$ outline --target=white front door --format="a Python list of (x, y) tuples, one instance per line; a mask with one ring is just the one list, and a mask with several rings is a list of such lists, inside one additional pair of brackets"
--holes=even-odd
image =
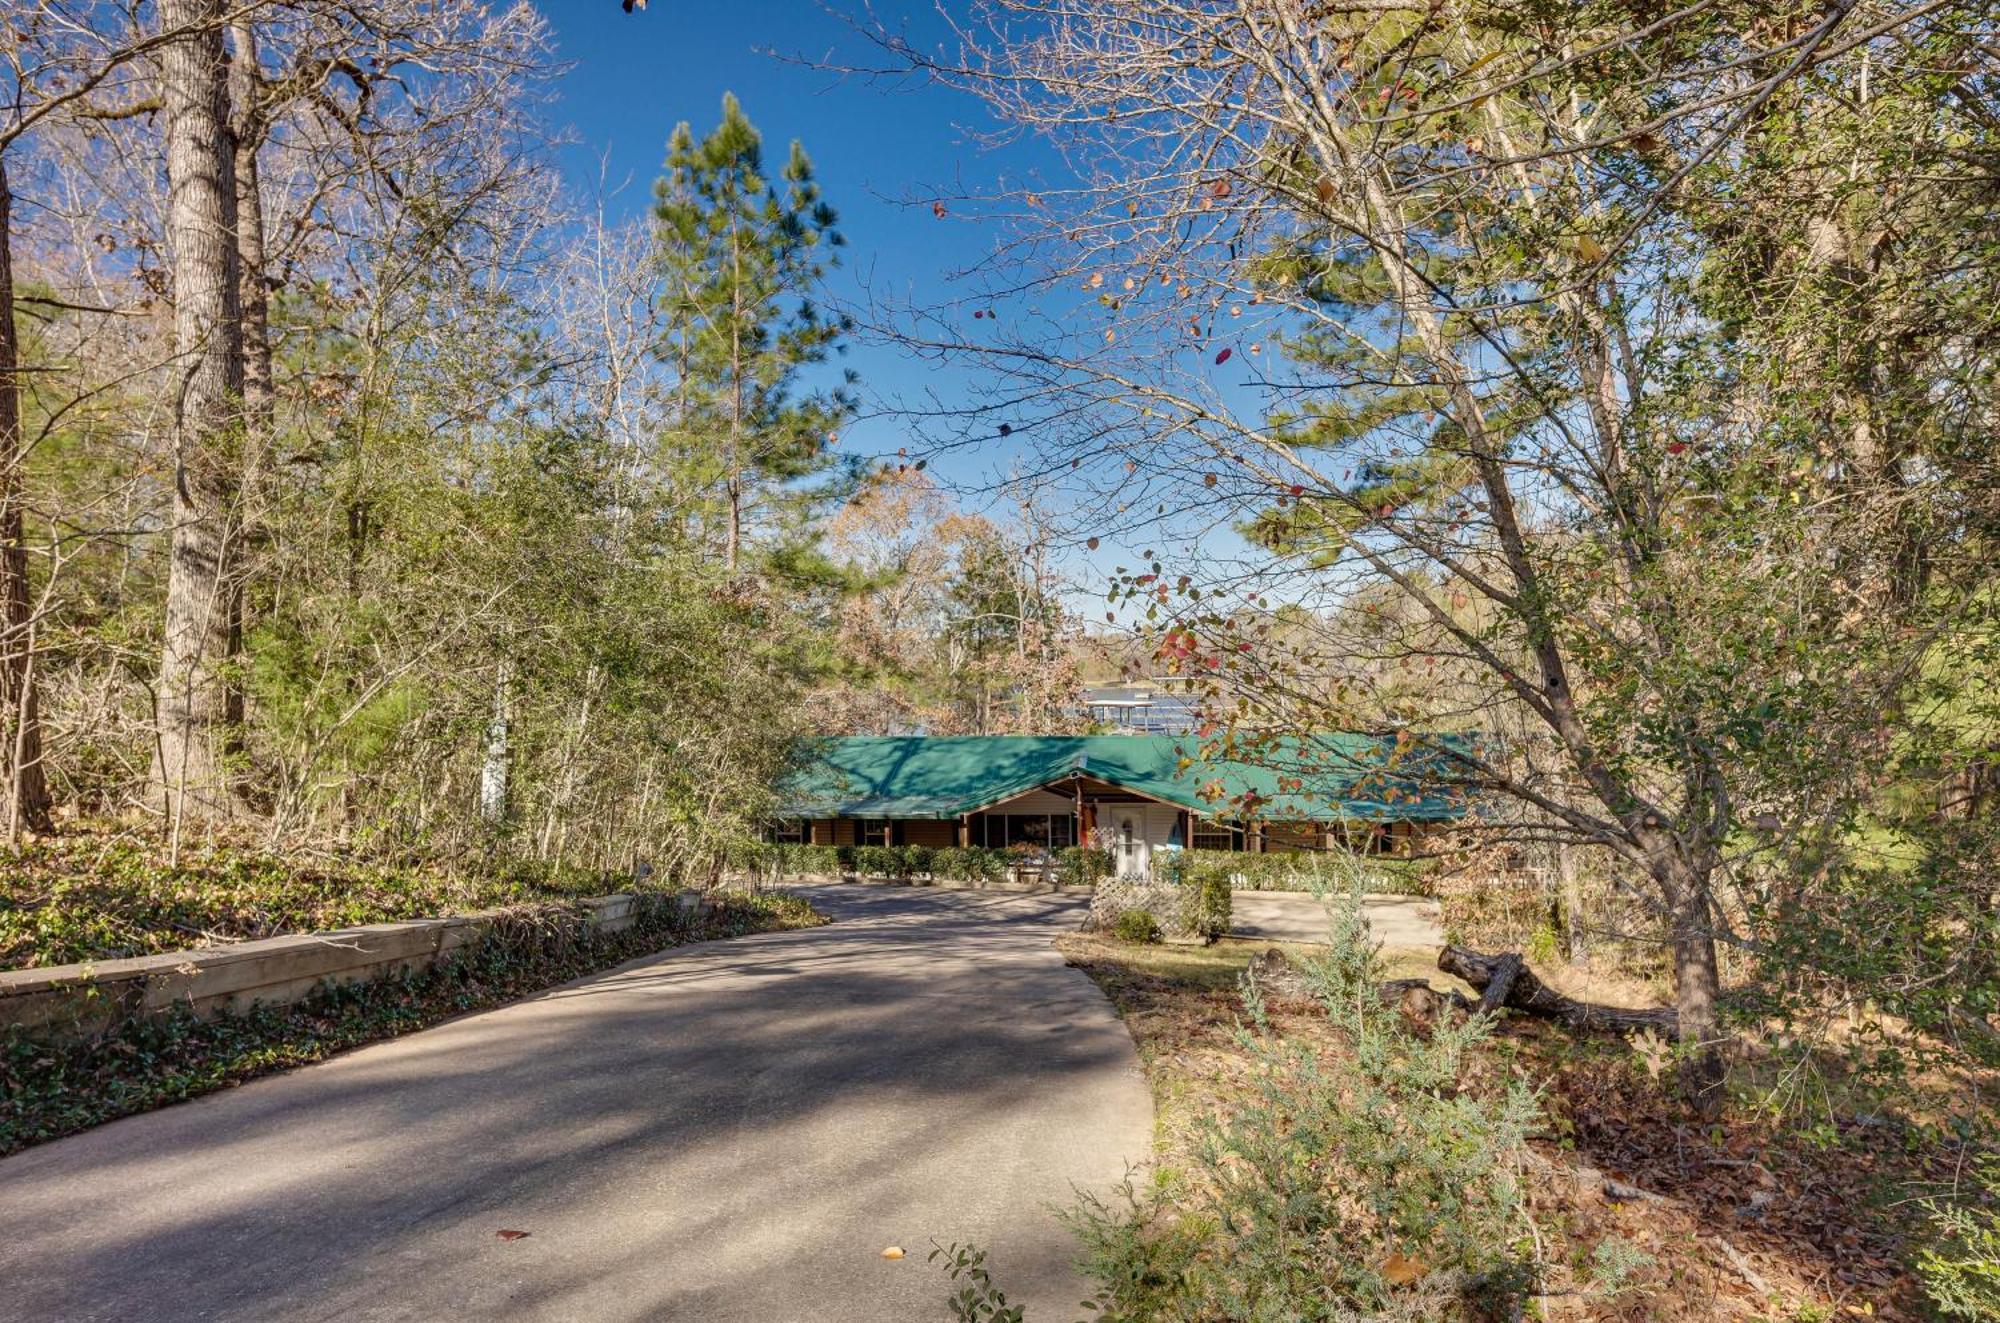
[(1146, 815), (1139, 806), (1119, 806), (1113, 816), (1114, 834), (1113, 847), (1117, 873), (1121, 876), (1143, 876), (1148, 873), (1150, 862), (1150, 843), (1148, 837)]

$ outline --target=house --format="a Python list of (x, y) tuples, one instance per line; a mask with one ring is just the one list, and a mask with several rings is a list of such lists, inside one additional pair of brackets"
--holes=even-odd
[(1121, 733), (1190, 735), (1199, 723), (1200, 711), (1198, 700), (1190, 694), (1174, 691), (1158, 681), (1134, 681), (1127, 684), (1086, 686), (1083, 693), (1083, 705), (1093, 726)]
[(782, 819), (773, 839), (822, 845), (1029, 846), (1052, 850), (1085, 843), (1111, 850), (1120, 873), (1145, 872), (1158, 851), (1184, 848), (1254, 851), (1348, 849), (1371, 853), (1407, 853), (1416, 839), (1464, 816), (1466, 799), (1434, 743), (1356, 735), (1326, 735), (1287, 741), (1261, 751), (1257, 762), (1207, 758), (1192, 735), (1095, 735), (1091, 736), (900, 736), (816, 740), (780, 792)]

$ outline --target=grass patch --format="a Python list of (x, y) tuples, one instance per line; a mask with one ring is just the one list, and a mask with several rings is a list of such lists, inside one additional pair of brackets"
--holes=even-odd
[(604, 935), (587, 926), (581, 906), (557, 905), (499, 916), (489, 936), (414, 976), (325, 988), (300, 1002), (203, 1020), (185, 1011), (124, 1021), (89, 1039), (53, 1043), (12, 1028), (0, 1031), (0, 1155), (328, 1056), (362, 1044), (420, 1030), (457, 1015), (491, 1008), (647, 954), (684, 943), (817, 925), (826, 919), (801, 898), (779, 894), (724, 893), (710, 908), (689, 916), (668, 896), (651, 897), (630, 928)]

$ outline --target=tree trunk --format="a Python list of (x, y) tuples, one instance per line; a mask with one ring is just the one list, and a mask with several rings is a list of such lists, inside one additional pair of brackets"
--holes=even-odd
[[(1535, 976), (1518, 953), (1487, 954), (1448, 944), (1439, 951), (1437, 968), (1461, 979), (1482, 994), (1479, 1002), (1466, 1008), (1486, 1014), (1503, 1007), (1555, 1021), (1573, 1029), (1627, 1032), (1654, 1031), (1669, 1040), (1679, 1040), (1678, 1012), (1668, 1008), (1628, 1009), (1575, 1000), (1551, 990)], [(1422, 980), (1402, 980), (1382, 985), (1387, 992), (1425, 986)]]
[(1563, 908), (1563, 921), (1570, 962), (1576, 965), (1587, 964), (1588, 952), (1584, 929), (1582, 886), (1572, 847), (1567, 844), (1558, 844), (1556, 848), (1556, 861)]
[(739, 564), (742, 520), (742, 493), (740, 481), (732, 477), (728, 484), (728, 521), (726, 533), (725, 564), (731, 576), (737, 571)]
[(480, 819), (490, 829), (497, 830), (505, 824), (508, 813), (508, 794), (511, 776), (510, 734), (511, 730), (511, 665), (503, 660), (496, 676), (492, 712), (488, 728), (485, 757), (482, 765), (479, 790)]
[[(268, 454), (275, 418), (275, 397), (266, 272), (266, 237), (257, 155), (265, 134), (259, 103), (261, 80), (254, 27), (241, 18), (231, 24), (232, 57), (229, 64), (230, 141), (234, 170), (243, 370), (242, 402), (244, 443), (241, 495), (254, 503), (258, 479)], [(229, 584), (228, 603), (231, 657), (241, 653), (245, 610), (243, 579), (236, 575)], [(227, 713), (231, 754), (238, 753), (244, 708), (243, 687), (232, 675), (227, 686)], [(248, 542), (247, 527), (238, 540)]]
[(31, 602), (25, 542), (22, 465), (25, 459), (20, 406), (19, 345), (15, 327), (11, 248), (11, 199), (5, 167), (4, 149), (0, 149), (0, 710), (15, 717), (14, 738), (8, 741), (9, 816), (31, 830), (45, 830), (49, 824), (49, 798), (43, 771), (38, 706), (29, 663)]
[(228, 674), (233, 654), (231, 599), (235, 590), (235, 512), (244, 379), (234, 170), (219, 0), (160, 0), (160, 21), (165, 29), (192, 29), (160, 49), (169, 197), (167, 224), (175, 305), (175, 488), (163, 655), (157, 699), (158, 739), (156, 775), (176, 846), (182, 825), (226, 819), (232, 810), (227, 751), (234, 727)]
[(1659, 880), (1670, 905), (1671, 942), (1674, 959), (1676, 1012), (1684, 1055), (1680, 1076), (1691, 1100), (1702, 1115), (1712, 1117), (1718, 1113), (1723, 1101), (1724, 1066), (1718, 1015), (1719, 971), (1711, 921), (1707, 877), (1680, 860), (1671, 860)]

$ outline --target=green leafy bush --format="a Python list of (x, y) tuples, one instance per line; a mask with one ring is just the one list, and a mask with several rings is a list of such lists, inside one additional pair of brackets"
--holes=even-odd
[(893, 847), (873, 846), (858, 846), (853, 851), (853, 870), (857, 875), (890, 878), (904, 876), (900, 870), (902, 862), (901, 853)]
[(1919, 1252), (1917, 1265), (1924, 1287), (1942, 1316), (1987, 1320), (2000, 1319), (2000, 1158), (1988, 1157), (1975, 1168), (1975, 1185), (1979, 1198), (1953, 1203), (1927, 1203), (1936, 1240)]
[(1007, 862), (1004, 852), (975, 847), (952, 847), (934, 852), (933, 865), (936, 876), (943, 880), (970, 882), (991, 882), (1003, 880), (1006, 874)]
[(740, 872), (749, 872), (772, 878), (807, 876), (833, 876), (842, 871), (839, 849), (833, 846), (787, 843), (744, 842), (731, 849), (729, 856), (729, 865)]
[(1212, 941), (1228, 933), (1232, 923), (1232, 898), (1233, 874), (1216, 861), (1259, 856), (1237, 856), (1224, 853), (1180, 850), (1167, 852), (1156, 861), (1155, 872), (1160, 878), (1176, 886), (1180, 908), (1178, 927), (1189, 935)]
[(1120, 940), (1137, 944), (1150, 944), (1159, 942), (1161, 934), (1160, 924), (1153, 914), (1146, 909), (1136, 908), (1122, 911), (1114, 921), (1112, 927), (1113, 935)]
[(1097, 1316), (1107, 1320), (1201, 1319), (1313, 1320), (1465, 1318), (1517, 1314), (1531, 1291), (1529, 1233), (1517, 1178), (1538, 1113), (1529, 1085), (1509, 1076), (1487, 1091), (1467, 1087), (1469, 1054), (1489, 1032), (1483, 1017), (1439, 1023), (1429, 1038), (1413, 1034), (1375, 992), (1382, 971), (1357, 903), (1339, 909), (1326, 953), (1302, 963), (1302, 972), (1335, 1031), (1333, 1040), (1280, 1037), (1265, 1019), (1254, 980), (1244, 986), (1249, 1025), (1239, 1035), (1254, 1070), (1245, 1094), (1196, 1122), (1189, 1166), (1141, 1190), (1128, 1183), (1112, 1200), (1086, 1198), (1068, 1217), (1085, 1246), (1085, 1269), (1097, 1283)]
[[(1011, 861), (1009, 851), (975, 847), (887, 846), (830, 846), (748, 843), (731, 852), (731, 866), (769, 876), (854, 876), (906, 880), (925, 878), (941, 881), (988, 883), (1004, 880)], [(1091, 885), (1110, 874), (1109, 851), (1072, 847), (1054, 852), (1057, 878), (1065, 886)]]
[(1093, 886), (1111, 874), (1113, 867), (1111, 853), (1108, 849), (1072, 846), (1055, 851), (1059, 884), (1065, 886)]
[(1024, 1323), (1025, 1311), (1021, 1306), (1010, 1305), (1004, 1293), (998, 1288), (985, 1265), (987, 1253), (974, 1245), (954, 1243), (947, 1246), (934, 1241), (929, 1261), (935, 1264), (941, 1260), (957, 1288), (948, 1298), (948, 1306), (956, 1323)]
[(1213, 941), (1228, 933), (1232, 925), (1233, 909), (1230, 883), (1226, 877), (1211, 874), (1200, 878), (1188, 888), (1183, 900), (1183, 919), (1188, 929), (1197, 936)]

